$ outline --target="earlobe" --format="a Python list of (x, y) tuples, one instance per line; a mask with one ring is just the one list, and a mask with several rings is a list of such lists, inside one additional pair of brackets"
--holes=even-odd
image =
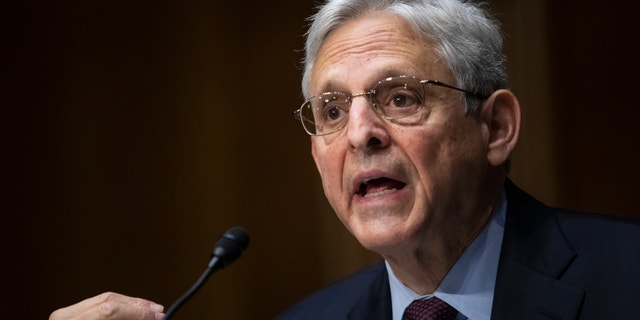
[(520, 108), (519, 103), (515, 95), (510, 90), (498, 90), (492, 94), (490, 98), (485, 103), (485, 107), (482, 112), (482, 117), (486, 124), (489, 132), (487, 158), (490, 164), (494, 166), (499, 166), (505, 163), (516, 146), (518, 139), (520, 127)]

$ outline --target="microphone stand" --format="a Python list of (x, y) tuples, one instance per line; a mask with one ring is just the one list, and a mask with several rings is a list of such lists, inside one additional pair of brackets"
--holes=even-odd
[(213, 272), (229, 265), (239, 257), (244, 249), (249, 245), (249, 236), (243, 228), (239, 227), (233, 227), (227, 231), (217, 243), (211, 255), (212, 256), (205, 270), (198, 280), (192, 285), (190, 289), (186, 292), (175, 302), (170, 307), (165, 314), (163, 320), (169, 320), (181, 306), (199, 290)]
[(178, 309), (198, 291), (206, 281), (215, 269), (211, 266), (219, 260), (216, 256), (212, 260), (213, 263), (209, 263), (209, 265), (198, 279), (187, 292), (184, 293), (179, 299), (175, 301), (167, 311), (164, 316), (164, 320), (168, 320)]

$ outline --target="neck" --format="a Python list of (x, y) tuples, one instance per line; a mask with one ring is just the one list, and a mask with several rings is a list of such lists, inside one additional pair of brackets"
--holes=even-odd
[(419, 239), (417, 244), (408, 249), (404, 248), (383, 256), (390, 266), (397, 278), (406, 286), (418, 294), (423, 295), (429, 294), (434, 292), (460, 257), (482, 231), (490, 219), (502, 188), (502, 184), (495, 192), (485, 192), (485, 201), (480, 201), (478, 206), (454, 219), (449, 218), (450, 223), (436, 230), (427, 230), (423, 231), (424, 236)]

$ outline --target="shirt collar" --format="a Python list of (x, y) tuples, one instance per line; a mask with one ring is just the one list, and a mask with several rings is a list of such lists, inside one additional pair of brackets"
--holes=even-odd
[(465, 251), (451, 269), (433, 294), (422, 296), (417, 294), (400, 282), (391, 269), (389, 264), (385, 262), (388, 273), (391, 293), (393, 320), (401, 320), (404, 310), (413, 300), (426, 297), (436, 296), (446, 302), (460, 312), (458, 319), (489, 320), (491, 315), (495, 283), (504, 230), (504, 225), (506, 214), (506, 196), (503, 192), (489, 222), (478, 236)]

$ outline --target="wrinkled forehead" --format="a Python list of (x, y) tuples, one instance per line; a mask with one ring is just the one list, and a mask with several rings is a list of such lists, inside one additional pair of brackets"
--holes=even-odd
[(375, 13), (352, 19), (331, 31), (324, 40), (318, 52), (310, 73), (309, 93), (312, 95), (332, 89), (339, 83), (370, 85), (386, 77), (402, 75), (409, 75), (423, 78), (440, 76), (445, 71), (434, 49), (433, 41), (420, 37), (409, 23), (395, 15), (387, 13)]

